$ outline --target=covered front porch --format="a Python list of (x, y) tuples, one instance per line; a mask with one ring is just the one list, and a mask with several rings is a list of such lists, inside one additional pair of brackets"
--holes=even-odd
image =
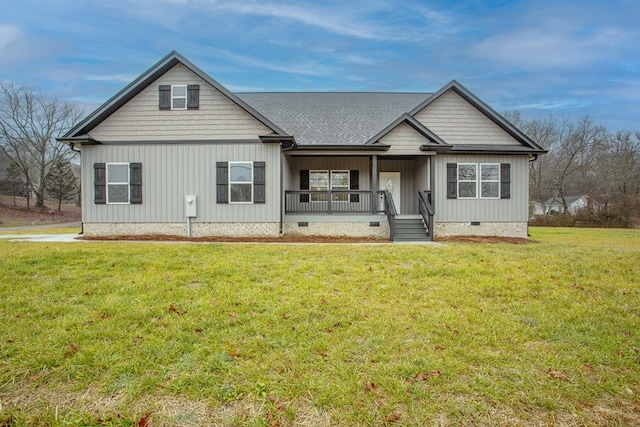
[[(304, 228), (316, 223), (330, 224), (340, 232), (339, 227), (334, 227), (337, 222), (343, 224), (344, 234), (350, 234), (356, 224), (373, 228), (386, 225), (390, 240), (432, 240), (434, 211), (432, 192), (434, 177), (434, 155), (430, 153), (409, 156), (387, 155), (375, 153), (298, 153), (286, 153), (283, 157), (283, 222), (289, 225), (288, 231), (308, 232)], [(372, 235), (380, 234), (383, 230), (371, 230)]]

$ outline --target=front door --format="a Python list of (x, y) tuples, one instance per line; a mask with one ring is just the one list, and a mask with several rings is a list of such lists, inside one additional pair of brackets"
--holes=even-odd
[(391, 195), (398, 214), (402, 213), (401, 212), (401, 201), (400, 197), (401, 193), (401, 176), (400, 172), (379, 172), (379, 190), (387, 190)]

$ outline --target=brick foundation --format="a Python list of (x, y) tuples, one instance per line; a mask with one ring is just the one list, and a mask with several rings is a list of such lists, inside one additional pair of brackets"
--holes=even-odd
[(480, 222), (479, 225), (474, 225), (470, 222), (441, 222), (435, 224), (435, 238), (449, 236), (460, 236), (464, 235), (477, 236), (496, 236), (503, 237), (528, 238), (528, 222)]
[[(84, 234), (88, 236), (111, 236), (134, 235), (164, 235), (187, 236), (187, 226), (186, 221), (183, 223), (84, 223), (83, 228)], [(279, 223), (205, 223), (193, 222), (191, 225), (191, 237), (216, 236), (239, 237), (279, 236)]]

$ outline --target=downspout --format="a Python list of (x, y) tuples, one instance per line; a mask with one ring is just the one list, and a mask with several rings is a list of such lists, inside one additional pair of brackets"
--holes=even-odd
[[(74, 143), (72, 142), (69, 144), (71, 151), (78, 153), (80, 158), (81, 164), (81, 182), (82, 180), (82, 161), (81, 150), (75, 148)], [(84, 233), (84, 223), (85, 222), (81, 221), (81, 232), (78, 234), (83, 235)], [(82, 201), (81, 204), (83, 205)]]
[[(536, 161), (538, 158), (538, 154), (536, 153), (534, 153), (530, 159), (529, 158), (528, 163), (532, 163)], [(527, 221), (527, 236), (530, 237), (531, 235), (529, 232), (529, 221)], [(527, 216), (529, 219), (529, 210), (527, 210)], [(543, 209), (544, 211), (544, 203), (542, 203)]]
[(283, 225), (285, 205), (286, 200), (285, 195), (283, 171), (284, 167), (284, 152), (292, 149), (295, 147), (295, 143), (292, 141), (290, 146), (286, 146), (281, 140), (280, 146), (282, 147), (280, 155), (280, 180), (281, 198), (280, 211), (279, 234), (282, 235), (283, 233)]

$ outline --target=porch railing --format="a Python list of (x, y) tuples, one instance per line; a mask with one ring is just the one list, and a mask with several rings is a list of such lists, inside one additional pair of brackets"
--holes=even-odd
[(312, 191), (307, 190), (294, 191), (289, 189), (285, 193), (285, 214), (386, 214), (390, 229), (390, 238), (394, 236), (395, 224), (395, 218), (397, 211), (392, 197), (388, 190), (370, 191), (346, 190)]
[(429, 237), (433, 238), (433, 234), (434, 210), (432, 202), (431, 191), (429, 190), (420, 190), (419, 193), (419, 212), (422, 217), (424, 222), (427, 227), (427, 232)]
[(381, 208), (379, 201), (374, 198), (374, 193), (382, 193), (380, 192), (351, 190), (341, 190), (319, 191), (301, 190), (303, 191), (285, 191), (285, 214), (292, 214), (308, 213), (331, 214), (367, 214), (384, 212), (384, 208)]

